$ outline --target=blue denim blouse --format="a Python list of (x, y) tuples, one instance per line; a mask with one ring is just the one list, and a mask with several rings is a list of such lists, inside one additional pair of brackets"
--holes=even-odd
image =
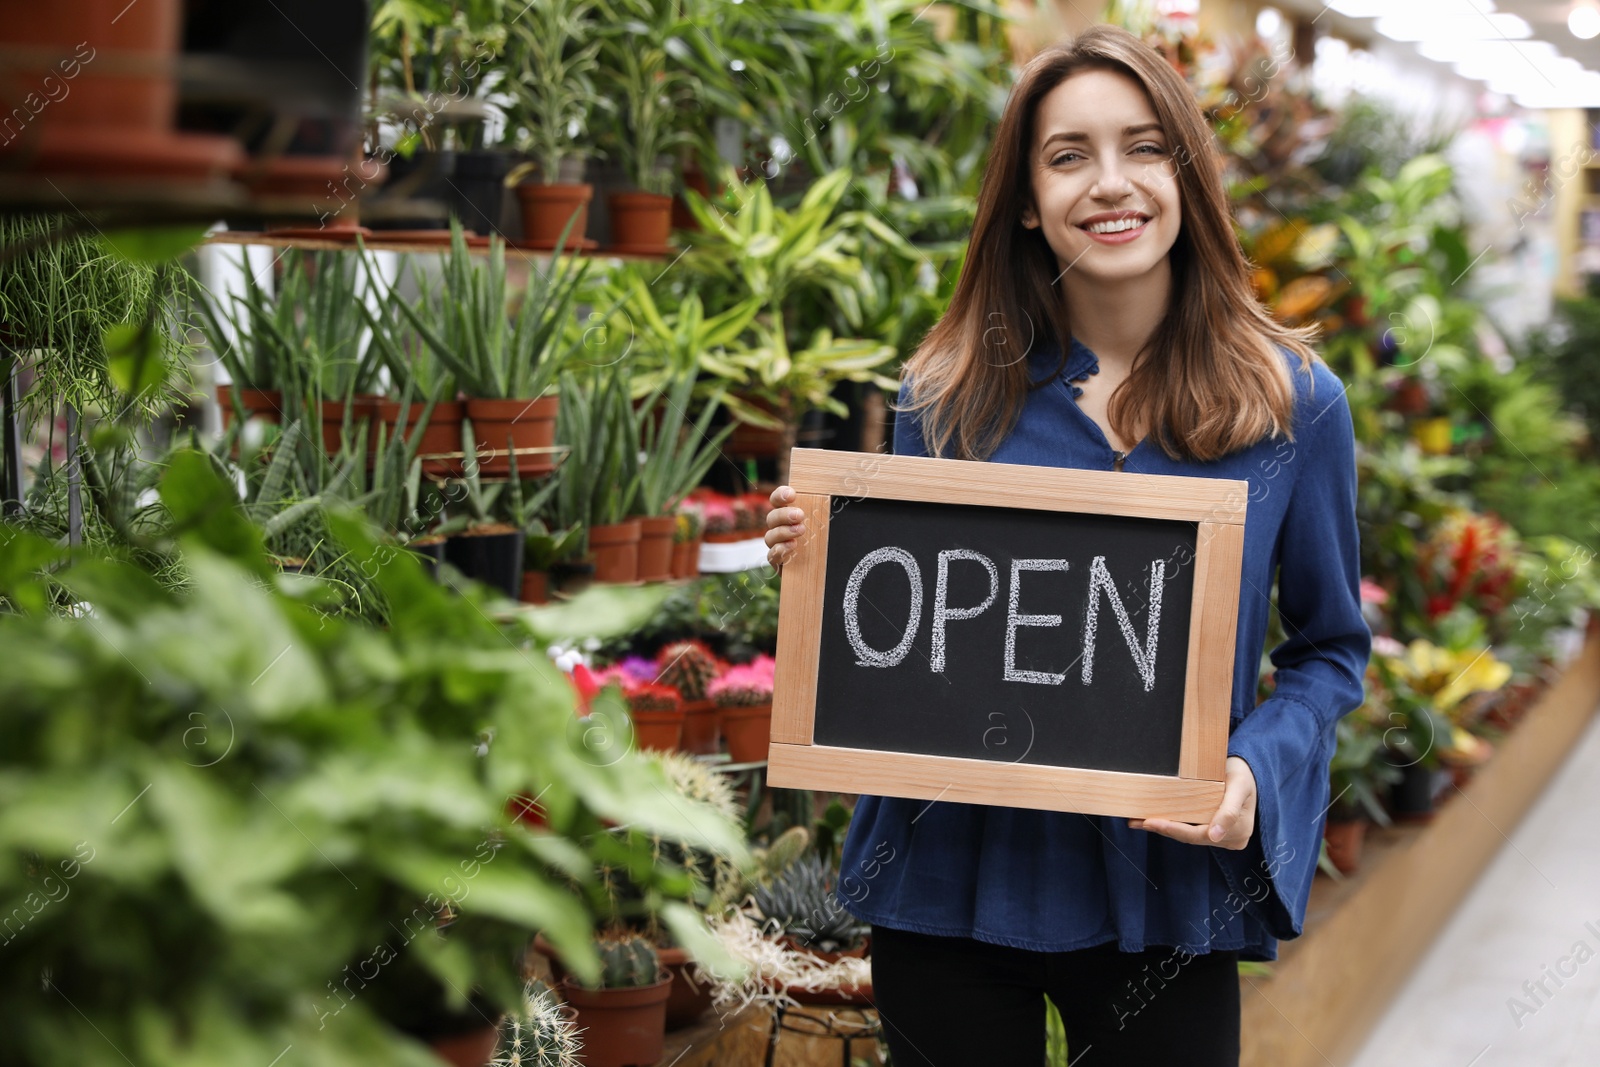
[[(836, 896), (857, 917), (872, 924), (1043, 951), (1073, 950), (1113, 941), (1125, 952), (1166, 945), (1187, 953), (1238, 949), (1243, 960), (1275, 960), (1278, 940), (1300, 935), (1329, 801), (1329, 770), (1338, 719), (1361, 704), (1371, 634), (1360, 613), (1355, 456), (1350, 412), (1340, 380), (1320, 361), (1307, 373), (1286, 349), (1296, 392), (1292, 441), (1274, 437), (1210, 463), (1172, 459), (1146, 439), (1125, 456), (1123, 471), (1244, 480), (1249, 486), (1228, 749), (1248, 763), (1259, 787), (1254, 834), (1243, 851), (1189, 844), (1127, 826), (1123, 818), (863, 795), (859, 798), (845, 843)], [(1064, 368), (1054, 342), (1028, 356), (1033, 382), (1049, 381), (1029, 393), (1015, 427), (991, 458), (993, 462), (1113, 470), (1115, 453), (1101, 430), (1078, 406), (1079, 382), (1100, 369), (1094, 353), (1074, 338)], [(1272, 696), (1257, 705), (1257, 688), (1275, 578), (1286, 639), (1270, 652), (1276, 682)], [(893, 436), (894, 454), (929, 455), (918, 417), (900, 411)]]

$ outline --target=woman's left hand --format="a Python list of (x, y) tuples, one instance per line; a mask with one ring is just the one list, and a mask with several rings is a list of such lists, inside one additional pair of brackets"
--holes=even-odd
[(1194, 824), (1158, 819), (1130, 819), (1130, 828), (1143, 829), (1187, 843), (1242, 850), (1251, 838), (1254, 828), (1257, 792), (1256, 782), (1248, 763), (1239, 756), (1228, 756), (1225, 762), (1225, 790), (1220, 806), (1209, 824)]

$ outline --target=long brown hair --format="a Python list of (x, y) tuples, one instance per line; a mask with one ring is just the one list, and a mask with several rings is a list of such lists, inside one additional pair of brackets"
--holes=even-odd
[(1274, 320), (1256, 298), (1250, 283), (1250, 270), (1233, 229), (1210, 130), (1185, 82), (1157, 52), (1120, 27), (1097, 25), (1070, 41), (1042, 51), (1027, 65), (1007, 101), (983, 179), (964, 267), (947, 310), (904, 366), (913, 386), (904, 410), (919, 411), (931, 454), (986, 459), (1012, 429), (1031, 381), (1022, 343), (1058, 338), (1064, 365), (1072, 334), (1065, 300), (1055, 284), (1060, 268), (1042, 230), (1022, 227), (1021, 207), (1033, 201), (1029, 159), (1040, 100), (1067, 77), (1085, 69), (1107, 69), (1128, 75), (1142, 86), (1169, 140), (1183, 219), (1170, 255), (1173, 283), (1170, 308), (1108, 404), (1108, 417), (1119, 436), (1132, 439), (1131, 427), (1144, 427), (1152, 441), (1173, 457), (1211, 460), (1277, 433), (1292, 438), (1293, 383), (1276, 343), (1299, 355), (1303, 371), (1311, 368), (1313, 328), (1294, 329)]

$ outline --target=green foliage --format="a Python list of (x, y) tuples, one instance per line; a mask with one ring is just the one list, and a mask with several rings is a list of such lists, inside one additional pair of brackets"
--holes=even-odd
[[(136, 422), (146, 422), (178, 398), (186, 384), (181, 374), (151, 377), (151, 368), (182, 369), (186, 347), (170, 294), (185, 276), (175, 264), (134, 261), (116, 252), (98, 234), (80, 232), (82, 221), (49, 216), (10, 215), (0, 221), (0, 341), (19, 353), (34, 375), (23, 399), (23, 413), (30, 424), (67, 402), (86, 412), (122, 412)], [(10, 358), (0, 358), (0, 375), (10, 374)], [(128, 387), (138, 385), (135, 395), (127, 397)]]
[(582, 378), (569, 371), (562, 374), (556, 444), (568, 448), (562, 464), (573, 473), (562, 477), (555, 495), (555, 514), (558, 525), (590, 527), (617, 523), (626, 518), (638, 492), (640, 481), (639, 454), (640, 435), (623, 367), (611, 365)]
[(672, 192), (673, 173), (659, 166), (658, 159), (689, 139), (686, 130), (694, 113), (691, 103), (692, 83), (672, 54), (684, 51), (683, 38), (698, 31), (696, 16), (712, 22), (710, 5), (701, 0), (601, 0), (600, 16), (603, 63), (600, 80), (604, 90), (622, 96), (615, 120), (605, 131), (604, 143), (617, 154), (631, 182), (642, 191), (663, 195)]
[(530, 265), (528, 282), (521, 292), (514, 293), (507, 277), (504, 240), (492, 237), (486, 261), (470, 253), (458, 220), (452, 220), (451, 252), (444, 258), (442, 284), (427, 289), (416, 307), (402, 301), (396, 305), (424, 344), (470, 396), (479, 398), (532, 399), (542, 396), (557, 377), (575, 344), (563, 338), (574, 307), (574, 295), (594, 261), (555, 254), (544, 271)]
[(601, 972), (599, 988), (610, 989), (640, 987), (656, 984), (660, 970), (659, 957), (647, 940), (636, 935), (623, 934), (602, 939), (597, 946), (601, 961)]
[[(557, 183), (564, 158), (589, 154), (591, 114), (616, 107), (610, 99), (598, 91), (594, 80), (601, 43), (593, 0), (548, 0), (530, 6), (513, 25), (508, 58), (517, 72), (510, 85), (517, 104), (508, 118), (517, 129), (517, 141), (532, 153), (543, 184)], [(526, 170), (519, 166), (506, 178), (509, 185), (519, 180)]]
[[(538, 643), (491, 620), (487, 601), (435, 586), (410, 554), (378, 542), (358, 520), (330, 514), (328, 526), (356, 566), (370, 573), (392, 607), (385, 630), (325, 615), (307, 601), (308, 579), (273, 581), (256, 532), (204, 455), (176, 454), (160, 487), (189, 583), (181, 594), (162, 588), (136, 565), (83, 552), (71, 558), (29, 533), (0, 530), (0, 593), (12, 610), (0, 619), (0, 896), (8, 902), (7, 966), (0, 975), (0, 1031), (29, 1063), (109, 1063), (110, 1047), (148, 1064), (269, 1061), (291, 1042), (307, 1062), (433, 1062), (401, 1033), (407, 1021), (396, 1005), (421, 1000), (445, 1010), (474, 988), (502, 1007), (516, 1008), (523, 987), (513, 961), (533, 929), (542, 929), (580, 978), (599, 977), (586, 890), (602, 862), (626, 863), (666, 908), (676, 883), (656, 873), (637, 837), (603, 832), (603, 820), (737, 857), (739, 836), (672, 791), (658, 767), (625, 753), (601, 763), (568, 739), (574, 696)], [(506, 816), (508, 797), (538, 794), (550, 828), (533, 830)], [(591, 633), (609, 621), (573, 601)]]
[(819, 855), (813, 852), (801, 856), (786, 867), (768, 884), (755, 886), (752, 891), (755, 906), (764, 919), (777, 924), (804, 945), (823, 951), (842, 951), (860, 944), (864, 933), (860, 923), (838, 904), (831, 887), (831, 870)]
[(1337, 724), (1337, 747), (1330, 766), (1332, 800), (1329, 819), (1347, 819), (1364, 816), (1381, 825), (1388, 825), (1390, 820), (1380, 801), (1384, 791), (1402, 777), (1400, 770), (1381, 758), (1384, 742), (1382, 734), (1357, 715), (1343, 717)]

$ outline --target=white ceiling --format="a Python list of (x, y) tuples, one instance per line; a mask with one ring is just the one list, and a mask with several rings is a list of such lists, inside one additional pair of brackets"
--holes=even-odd
[[(1353, 17), (1333, 9), (1390, 16), (1401, 37), (1428, 37), (1433, 40), (1402, 46), (1420, 49), (1418, 63), (1441, 61), (1443, 68), (1499, 88), (1529, 107), (1583, 106), (1600, 107), (1600, 36), (1583, 41), (1568, 30), (1567, 17), (1576, 2), (1600, 9), (1600, 0), (1332, 0), (1332, 6), (1324, 0), (1275, 0), (1281, 8), (1311, 19), (1334, 34), (1364, 43), (1382, 38), (1375, 17)], [(1531, 33), (1524, 41), (1508, 41), (1514, 21), (1485, 17), (1484, 10), (1523, 19)], [(1487, 39), (1465, 44), (1463, 38)]]

